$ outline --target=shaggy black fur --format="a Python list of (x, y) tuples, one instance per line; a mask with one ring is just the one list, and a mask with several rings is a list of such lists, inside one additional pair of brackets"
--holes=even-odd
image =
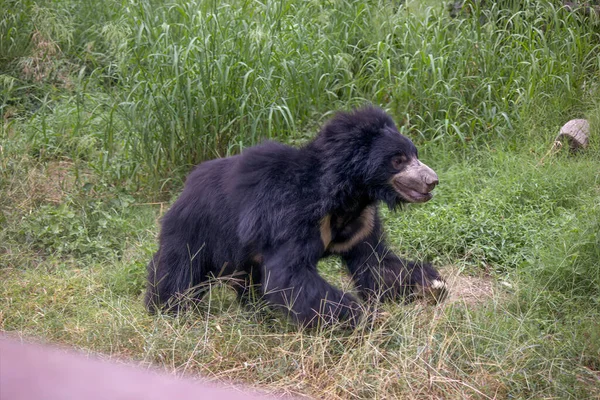
[(394, 299), (411, 295), (436, 280), (444, 282), (432, 265), (402, 261), (384, 243), (381, 223), (377, 214), (377, 204), (382, 201), (392, 209), (405, 201), (390, 184), (390, 179), (397, 171), (390, 159), (401, 154), (406, 159), (417, 158), (417, 150), (411, 141), (398, 132), (391, 118), (380, 109), (369, 107), (349, 113), (340, 113), (327, 123), (313, 141), (299, 149), (272, 142), (247, 149), (240, 155), (201, 163), (188, 177), (183, 192), (163, 218), (159, 249), (148, 267), (149, 281), (145, 302), (150, 311), (161, 309), (178, 310), (183, 296), (190, 300), (201, 298), (211, 277), (228, 277), (244, 302), (255, 287), (268, 303), (282, 310), (300, 324), (305, 325), (342, 320), (354, 324), (359, 320), (361, 309), (355, 297), (330, 285), (317, 273), (317, 262), (326, 255), (339, 254), (345, 262), (363, 299)]

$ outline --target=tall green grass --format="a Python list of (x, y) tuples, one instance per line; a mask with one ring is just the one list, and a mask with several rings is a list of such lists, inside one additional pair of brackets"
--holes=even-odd
[[(330, 111), (370, 102), (385, 106), (403, 125), (402, 129), (426, 141), (439, 141), (450, 149), (485, 146), (496, 139), (512, 141), (522, 139), (522, 124), (532, 113), (545, 112), (545, 117), (557, 124), (567, 116), (584, 112), (583, 104), (599, 92), (594, 82), (599, 70), (598, 39), (593, 23), (544, 1), (523, 1), (518, 9), (493, 4), (487, 9), (474, 11), (485, 14), (485, 24), (478, 18), (448, 18), (442, 4), (413, 13), (413, 4), (398, 6), (386, 1), (344, 1), (326, 2), (264, 1), (199, 2), (191, 1), (111, 1), (102, 3), (59, 1), (48, 7), (15, 1), (12, 16), (3, 28), (3, 37), (21, 32), (37, 32), (53, 42), (80, 71), (69, 85), (77, 88), (53, 95), (37, 113), (39, 119), (52, 119), (53, 103), (67, 95), (74, 113), (96, 118), (77, 117), (84, 121), (101, 120), (101, 125), (93, 128), (105, 170), (115, 157), (133, 161), (121, 175), (156, 182), (205, 159), (232, 154), (267, 137), (295, 142), (305, 141)], [(18, 94), (16, 85), (4, 84), (4, 109)], [(12, 74), (5, 75), (5, 82), (19, 76), (19, 53), (12, 52)], [(59, 143), (64, 139), (60, 133), (47, 131), (35, 138), (54, 136)], [(4, 40), (18, 47), (19, 40)], [(97, 97), (98, 88), (108, 96)]]

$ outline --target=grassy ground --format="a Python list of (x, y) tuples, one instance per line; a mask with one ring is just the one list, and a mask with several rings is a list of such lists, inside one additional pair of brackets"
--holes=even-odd
[[(178, 373), (201, 374), (217, 380), (242, 381), (276, 393), (306, 394), (319, 398), (591, 398), (600, 396), (600, 128), (598, 25), (543, 1), (499, 2), (486, 11), (484, 25), (478, 14), (449, 20), (440, 2), (397, 4), (382, 1), (266, 2), (111, 1), (102, 3), (59, 1), (48, 3), (3, 0), (0, 31), (0, 331), (62, 343)], [(141, 304), (145, 266), (156, 247), (158, 220), (181, 187), (182, 179), (193, 164), (209, 158), (231, 154), (268, 137), (299, 145), (309, 139), (330, 111), (367, 102), (384, 105), (419, 146), (422, 159), (439, 173), (440, 183), (433, 201), (395, 214), (383, 211), (391, 246), (403, 256), (433, 260), (452, 279), (454, 295), (444, 306), (386, 305), (353, 334), (334, 329), (301, 333), (267, 310), (240, 309), (230, 291), (218, 284), (198, 311), (177, 317), (146, 315)], [(562, 124), (574, 117), (588, 117), (592, 123), (591, 147), (575, 156), (563, 151), (540, 162)], [(320, 265), (322, 273), (341, 285), (349, 283), (338, 260), (330, 259)]]

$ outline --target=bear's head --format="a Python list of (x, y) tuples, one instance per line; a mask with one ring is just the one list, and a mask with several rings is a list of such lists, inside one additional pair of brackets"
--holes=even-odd
[(411, 140), (399, 132), (392, 118), (380, 108), (372, 107), (365, 107), (351, 112), (340, 112), (324, 126), (317, 137), (308, 147), (317, 150), (323, 163), (327, 181), (338, 190), (366, 192), (371, 200), (384, 201), (391, 209), (402, 203), (421, 203), (432, 199), (432, 191), (439, 181), (436, 173), (426, 165), (419, 161), (417, 150)]
[(388, 124), (380, 128), (372, 143), (367, 163), (371, 165), (365, 178), (367, 185), (372, 188), (373, 193), (377, 199), (385, 202), (392, 208), (400, 203), (421, 203), (432, 199), (432, 191), (438, 183), (438, 176), (433, 170), (418, 159), (418, 152), (411, 140), (399, 133), (394, 124)]

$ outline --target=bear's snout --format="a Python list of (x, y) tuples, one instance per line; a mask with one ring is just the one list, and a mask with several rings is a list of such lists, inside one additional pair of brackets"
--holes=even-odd
[(398, 194), (407, 201), (415, 203), (429, 201), (432, 197), (431, 192), (439, 182), (437, 174), (428, 166), (415, 158), (409, 163), (405, 169), (393, 176), (392, 180), (392, 184)]

